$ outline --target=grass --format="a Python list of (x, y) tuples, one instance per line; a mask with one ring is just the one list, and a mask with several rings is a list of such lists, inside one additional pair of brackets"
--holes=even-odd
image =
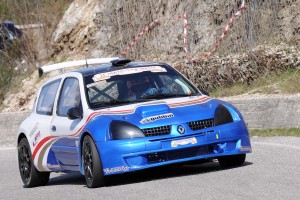
[(258, 93), (267, 94), (287, 94), (300, 93), (300, 70), (294, 69), (296, 70), (288, 70), (279, 75), (274, 74), (274, 73), (264, 77), (262, 77), (254, 81), (251, 85), (241, 84), (236, 84), (230, 87), (224, 87), (210, 92), (211, 96), (216, 97), (231, 96), (243, 94), (247, 93), (250, 94)]
[(291, 128), (289, 129), (263, 129), (265, 130), (259, 129), (251, 129), (249, 130), (250, 134), (250, 136), (269, 137), (276, 136), (289, 136), (300, 137), (300, 128)]
[[(51, 38), (53, 31), (66, 10), (73, 0), (61, 0), (57, 1), (41, 0), (0, 0), (0, 20), (4, 21), (8, 20), (13, 22), (18, 25), (34, 23), (40, 23), (44, 24), (45, 38), (47, 39)], [(5, 49), (0, 50), (0, 106), (2, 103), (3, 98), (8, 91), (17, 92), (19, 89), (23, 79), (31, 74), (33, 70), (36, 70), (34, 66), (36, 59), (34, 50), (32, 47), (31, 39), (34, 39), (32, 35), (28, 34), (24, 31), (22, 40), (15, 41), (11, 44), (7, 45)], [(24, 60), (28, 63), (34, 63), (27, 66), (23, 73), (23, 72), (15, 70), (16, 65), (16, 61), (20, 61)]]
[[(237, 84), (231, 87), (222, 88), (214, 91), (210, 92), (211, 95), (216, 97), (225, 96), (230, 96), (248, 93), (249, 94), (259, 93), (266, 94), (274, 94), (278, 93), (283, 94), (287, 94), (300, 93), (300, 69), (296, 70), (288, 70), (284, 72), (280, 75), (272, 74), (265, 77), (260, 78), (255, 81), (250, 85), (241, 84)], [(251, 136), (267, 137), (280, 136), (289, 136), (300, 137), (300, 128), (291, 128), (289, 129), (250, 129), (249, 132)]]
[(17, 24), (41, 23), (56, 25), (58, 19), (60, 19), (64, 12), (68, 7), (73, 0), (61, 0), (57, 1), (41, 0), (0, 0), (0, 20), (9, 20), (13, 21)]

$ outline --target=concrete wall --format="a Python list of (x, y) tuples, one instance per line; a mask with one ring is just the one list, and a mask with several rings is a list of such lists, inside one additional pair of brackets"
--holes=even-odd
[[(247, 124), (249, 129), (258, 128), (264, 129), (271, 128), (300, 128), (300, 94), (296, 95), (290, 95), (284, 96), (274, 95), (262, 96), (242, 97), (226, 98), (223, 100), (229, 101), (239, 109), (243, 115)], [(20, 124), (23, 119), (31, 113), (25, 112), (18, 112), (16, 113), (0, 113), (0, 147), (11, 147), (16, 145), (17, 131)]]
[(28, 112), (12, 112), (10, 113), (0, 113), (0, 147), (9, 147), (16, 146), (17, 142), (16, 141), (18, 128), (21, 123), (30, 113)]
[(247, 124), (249, 129), (262, 129), (285, 128), (300, 128), (300, 93), (295, 95), (284, 95), (286, 96), (278, 95), (266, 95), (268, 96), (254, 95), (249, 98), (249, 96), (242, 97), (238, 97), (226, 98), (223, 100), (230, 102), (240, 110)]

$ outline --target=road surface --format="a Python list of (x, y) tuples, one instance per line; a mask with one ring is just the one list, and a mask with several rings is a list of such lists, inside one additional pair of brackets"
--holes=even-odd
[(24, 188), (19, 174), (17, 162), (17, 153), (15, 148), (4, 149), (0, 149), (0, 200), (21, 199), (41, 199), (45, 200), (52, 199), (68, 199), (72, 200), (79, 199), (116, 199), (129, 200), (136, 199), (141, 200), (146, 199), (155, 200), (160, 199), (164, 200), (169, 199), (202, 199), (206, 200), (213, 199), (291, 199), (300, 200), (300, 138), (290, 137), (277, 137), (269, 138), (253, 137), (252, 141), (253, 153), (247, 156), (245, 164), (240, 167), (225, 169), (220, 168), (217, 162), (198, 165), (172, 166), (153, 169), (138, 172), (115, 176), (110, 179), (110, 184), (105, 187), (94, 189), (88, 189), (85, 185), (84, 177), (77, 173), (69, 174), (56, 173), (51, 174), (49, 182), (47, 186), (28, 189)]

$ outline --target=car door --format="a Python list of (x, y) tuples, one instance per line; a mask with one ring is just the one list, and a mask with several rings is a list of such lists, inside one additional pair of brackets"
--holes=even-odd
[(75, 120), (68, 119), (67, 113), (70, 108), (76, 107), (80, 109), (82, 114), (82, 102), (81, 95), (80, 86), (78, 78), (74, 77), (68, 77), (64, 79), (57, 102), (56, 111), (53, 115), (53, 119), (51, 123), (51, 135), (58, 137), (57, 141), (52, 145), (51, 150), (54, 152), (56, 159), (65, 170), (78, 170), (79, 161), (78, 156), (78, 147), (79, 137), (76, 135), (81, 127), (83, 126), (84, 122), (83, 118), (73, 119)]
[(53, 108), (56, 95), (57, 91), (60, 81), (60, 79), (58, 79), (43, 86), (38, 97), (37, 103), (36, 106), (36, 113), (39, 125), (39, 129), (38, 130), (42, 132), (45, 136), (49, 136), (50, 135), (49, 128), (49, 123), (51, 122), (53, 113)]
[(28, 138), (29, 142), (33, 149), (32, 153), (35, 164), (39, 170), (44, 170), (46, 165), (43, 161), (45, 151), (43, 150), (47, 148), (49, 142), (52, 140), (50, 130), (50, 124), (52, 120), (53, 110), (55, 100), (60, 83), (61, 79), (58, 79), (51, 81), (43, 86), (40, 91), (35, 104), (35, 113), (34, 111), (30, 118), (30, 122), (25, 125), (31, 130), (28, 134)]

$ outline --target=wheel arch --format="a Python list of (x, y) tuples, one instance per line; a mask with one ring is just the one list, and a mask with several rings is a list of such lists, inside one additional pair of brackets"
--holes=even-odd
[(21, 132), (18, 136), (17, 143), (17, 147), (22, 138), (26, 138), (28, 140), (25, 134), (26, 133)]
[[(90, 123), (83, 129), (81, 134), (79, 138), (78, 153), (79, 167), (79, 171), (84, 175), (83, 165), (82, 160), (82, 152), (83, 140), (85, 136), (89, 135), (95, 143), (96, 141), (105, 141), (106, 139), (106, 134), (99, 134), (104, 132), (102, 131), (106, 129), (102, 128), (105, 127), (103, 124), (108, 124), (104, 122), (105, 118), (107, 120), (105, 117), (104, 120), (101, 120), (101, 124), (99, 126), (98, 122), (99, 122), (98, 120), (94, 120)], [(96, 146), (101, 163), (102, 161), (100, 153), (100, 152), (97, 145)]]
[(94, 140), (93, 136), (87, 131), (86, 131), (82, 133), (80, 137), (78, 151), (79, 168), (81, 174), (84, 175), (84, 173), (82, 161), (82, 152), (83, 140), (85, 136), (89, 136)]

